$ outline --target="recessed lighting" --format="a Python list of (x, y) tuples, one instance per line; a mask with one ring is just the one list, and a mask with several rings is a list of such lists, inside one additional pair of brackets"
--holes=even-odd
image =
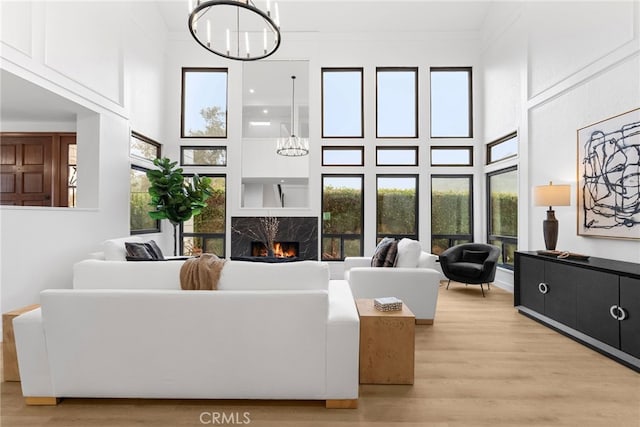
[(255, 90), (253, 89), (249, 89), (249, 93), (253, 94), (254, 92), (255, 94)]
[(263, 112), (264, 114), (268, 114), (269, 111), (266, 109), (264, 109)]

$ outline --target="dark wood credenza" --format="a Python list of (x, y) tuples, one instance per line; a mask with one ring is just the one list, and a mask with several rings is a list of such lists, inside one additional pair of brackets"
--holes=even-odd
[(515, 252), (514, 303), (520, 313), (542, 323), (635, 370), (640, 372), (640, 264), (593, 257), (586, 260), (564, 259), (540, 255), (535, 252)]

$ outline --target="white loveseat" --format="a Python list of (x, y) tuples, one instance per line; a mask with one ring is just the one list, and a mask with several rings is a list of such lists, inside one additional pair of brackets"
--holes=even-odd
[(358, 395), (359, 318), (349, 287), (329, 282), (329, 270), (326, 264), (313, 261), (281, 264), (270, 264), (230, 261), (224, 264), (217, 291), (180, 291), (179, 268), (184, 261), (140, 262), (85, 260), (74, 266), (74, 289), (46, 290), (41, 293), (41, 308), (16, 317), (14, 327), (23, 394), (31, 404), (55, 404), (58, 398), (70, 397), (224, 399), (306, 399), (326, 400), (327, 407), (356, 407)]
[(344, 263), (344, 280), (348, 282), (355, 299), (361, 298), (396, 297), (402, 300), (414, 314), (418, 324), (432, 324), (435, 317), (438, 295), (438, 291), (442, 275), (436, 268), (437, 256), (423, 251), (418, 241), (410, 241), (406, 252), (399, 249), (396, 267), (371, 267), (371, 257), (346, 257)]

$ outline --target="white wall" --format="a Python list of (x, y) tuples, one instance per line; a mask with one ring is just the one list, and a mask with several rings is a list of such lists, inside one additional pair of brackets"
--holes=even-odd
[(594, 256), (636, 262), (640, 261), (640, 243), (632, 241), (588, 238), (577, 235), (576, 183), (577, 179), (577, 129), (618, 114), (640, 107), (640, 6), (638, 2), (528, 2), (492, 11), (485, 23), (483, 62), (485, 73), (485, 143), (517, 128), (520, 132), (520, 155), (516, 162), (520, 170), (519, 250), (543, 249), (542, 222), (545, 217), (545, 208), (532, 206), (531, 188), (552, 181), (558, 184), (570, 184), (572, 188), (572, 206), (555, 208), (560, 226), (558, 248)]
[(46, 288), (70, 288), (73, 263), (100, 249), (100, 243), (107, 238), (129, 235), (129, 142), (130, 128), (162, 141), (164, 136), (162, 130), (164, 52), (162, 48), (165, 36), (162, 18), (154, 9), (130, 2), (25, 2), (0, 2), (2, 21), (0, 63), (3, 69), (74, 102), (89, 113), (79, 116), (74, 130), (78, 132), (79, 177), (78, 208), (0, 207), (1, 240), (0, 245), (0, 310), (4, 312), (24, 305), (38, 302), (40, 291)]

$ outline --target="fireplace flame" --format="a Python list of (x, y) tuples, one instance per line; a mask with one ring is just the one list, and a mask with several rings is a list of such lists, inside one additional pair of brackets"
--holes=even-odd
[(274, 245), (274, 256), (277, 257), (281, 257), (285, 258), (298, 256), (297, 255), (295, 248), (290, 245), (289, 244), (288, 248), (284, 248), (282, 244), (279, 242), (275, 242)]
[[(273, 257), (284, 258), (298, 257), (298, 244), (294, 242), (274, 242), (273, 253)], [(265, 257), (269, 255), (267, 250), (263, 243), (258, 242), (254, 242), (252, 245), (252, 256), (256, 256)]]

